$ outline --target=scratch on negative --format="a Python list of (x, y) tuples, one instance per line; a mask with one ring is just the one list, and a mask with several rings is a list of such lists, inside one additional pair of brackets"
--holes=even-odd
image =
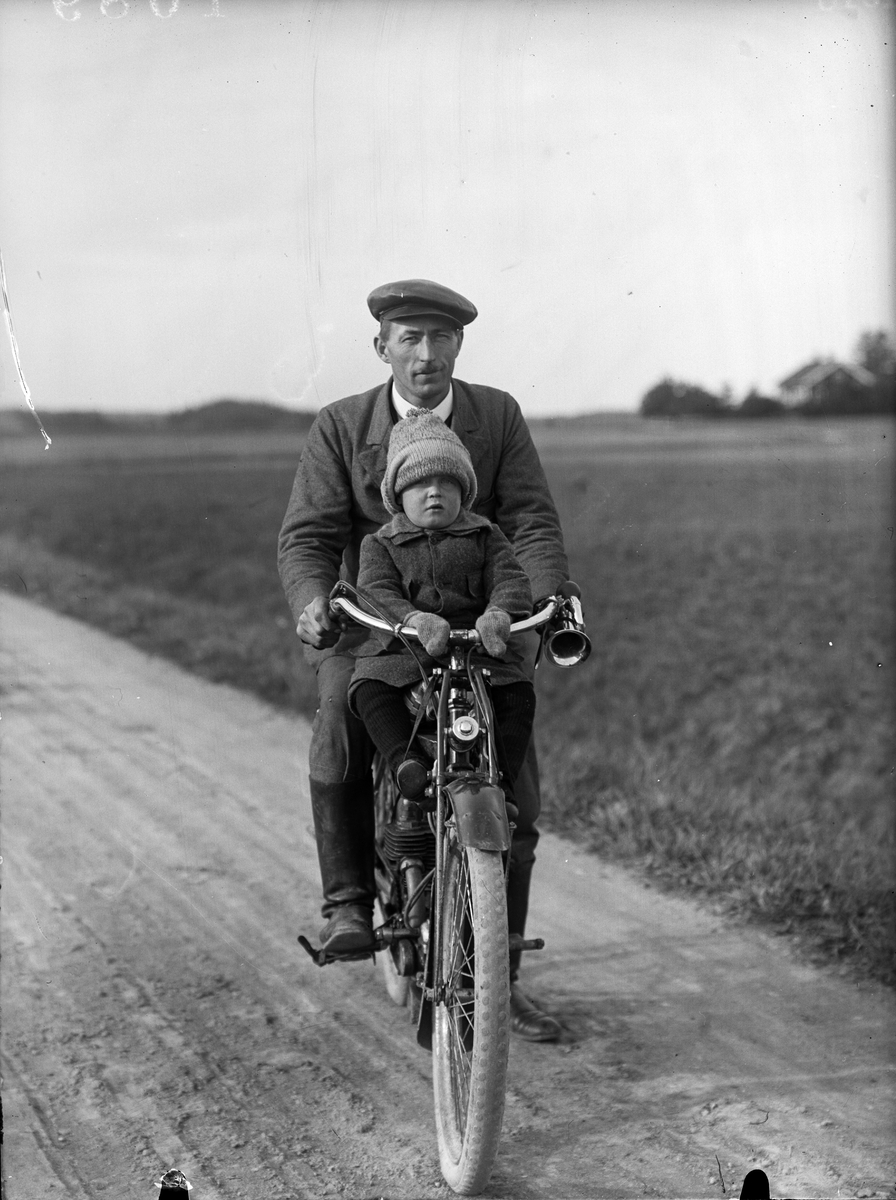
[(129, 884), (131, 880), (135, 875), (138, 860), (135, 852), (131, 847), (132, 863), (128, 875), (122, 884), (109, 896), (103, 897), (108, 901), (116, 899), (122, 894)]
[(45, 449), (49, 449), (52, 441), (43, 426), (32, 401), (29, 389), (22, 370), (12, 319), (2, 255), (2, 250), (0, 250), (0, 289), (2, 293), (5, 317), (13, 355), (21, 387), (29, 407), (37, 423), (45, 442)]

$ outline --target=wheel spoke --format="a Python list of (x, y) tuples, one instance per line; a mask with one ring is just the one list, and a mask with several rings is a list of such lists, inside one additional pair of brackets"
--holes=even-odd
[(450, 959), (446, 964), (444, 980), (448, 1023), (448, 1036), (455, 1116), (459, 1132), (463, 1136), (466, 1128), (472, 1061), (475, 974), (474, 967), (473, 916), (468, 863), (466, 857), (455, 849), (452, 864), (456, 868), (449, 923), (455, 934), (449, 948)]

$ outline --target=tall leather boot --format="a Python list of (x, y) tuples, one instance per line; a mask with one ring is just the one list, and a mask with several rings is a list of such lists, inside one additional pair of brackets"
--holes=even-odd
[[(528, 910), (531, 875), (534, 863), (532, 859), (521, 863), (512, 857), (508, 873), (507, 890), (508, 930), (510, 934), (518, 934), (524, 938)], [(516, 983), (521, 963), (522, 951), (517, 950), (510, 953), (510, 983)]]
[(330, 783), (309, 779), (312, 809), (323, 892), (322, 915), (329, 919), (320, 934), (323, 949), (331, 953), (351, 953), (372, 947), (372, 913), (375, 894), (374, 869), (374, 817), (372, 780), (367, 777), (352, 782)]
[[(510, 954), (510, 1025), (512, 1032), (529, 1041), (542, 1042), (557, 1041), (561, 1034), (561, 1027), (555, 1019), (546, 1013), (524, 993), (517, 981), (523, 952), (517, 951)], [(524, 936), (528, 907), (531, 876), (534, 863), (534, 845), (538, 834), (533, 830), (531, 835), (524, 834), (518, 839), (514, 838), (516, 850), (523, 852), (523, 861), (511, 859), (507, 885), (508, 933)]]

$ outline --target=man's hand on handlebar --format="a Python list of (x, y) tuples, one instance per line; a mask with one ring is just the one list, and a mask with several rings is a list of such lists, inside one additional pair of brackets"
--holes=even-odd
[[(574, 598), (581, 600), (581, 589), (576, 582), (569, 580), (558, 585), (555, 595), (563, 599), (567, 600)], [(544, 596), (536, 598), (534, 606), (534, 611), (538, 611), (553, 597), (549, 596)]]
[(321, 595), (314, 598), (304, 609), (297, 624), (296, 631), (301, 640), (316, 649), (323, 649), (331, 647), (338, 641), (345, 627), (344, 619), (335, 618), (330, 615), (330, 603), (328, 595)]

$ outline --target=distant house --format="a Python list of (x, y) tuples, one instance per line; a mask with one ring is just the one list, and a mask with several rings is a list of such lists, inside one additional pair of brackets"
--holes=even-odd
[(781, 402), (790, 407), (801, 405), (825, 407), (832, 402), (847, 400), (852, 397), (865, 399), (875, 385), (875, 377), (864, 367), (839, 363), (832, 359), (815, 359), (781, 381), (779, 385), (779, 395)]

